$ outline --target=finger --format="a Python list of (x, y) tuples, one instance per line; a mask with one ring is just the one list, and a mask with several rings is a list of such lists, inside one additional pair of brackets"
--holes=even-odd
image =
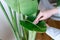
[(38, 23), (40, 18), (42, 15), (43, 14), (38, 14), (37, 18), (34, 20), (34, 23), (37, 24)]
[(37, 20), (36, 18), (33, 23), (36, 24), (39, 22), (38, 18)]
[(39, 19), (41, 20), (39, 21), (44, 20), (47, 18), (43, 17)]
[(43, 16), (42, 13), (39, 13), (36, 19), (35, 18), (36, 22), (38, 20)]
[(36, 21), (32, 22), (35, 24), (37, 24), (39, 21), (34, 22)]

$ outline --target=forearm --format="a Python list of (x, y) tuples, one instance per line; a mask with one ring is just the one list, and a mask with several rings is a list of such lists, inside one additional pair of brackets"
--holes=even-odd
[(58, 13), (58, 8), (55, 8), (47, 11), (53, 15)]
[(60, 14), (60, 7), (56, 7), (58, 8), (51, 9), (50, 11), (53, 15), (56, 14)]

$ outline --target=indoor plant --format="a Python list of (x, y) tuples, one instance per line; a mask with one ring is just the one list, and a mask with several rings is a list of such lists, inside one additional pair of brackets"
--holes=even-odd
[[(5, 0), (8, 6), (10, 12), (11, 18), (10, 20), (9, 15), (8, 17), (7, 13), (3, 6), (1, 2), (0, 1), (0, 5), (6, 17), (11, 25), (12, 28), (16, 38), (16, 40), (35, 40), (36, 32), (44, 33), (46, 30), (46, 26), (44, 21), (40, 21), (37, 25), (33, 24), (34, 18), (35, 20), (37, 13), (38, 15), (38, 1), (36, 0)], [(12, 12), (12, 10), (13, 10), (13, 11)], [(18, 15), (18, 16), (17, 17), (17, 15)]]

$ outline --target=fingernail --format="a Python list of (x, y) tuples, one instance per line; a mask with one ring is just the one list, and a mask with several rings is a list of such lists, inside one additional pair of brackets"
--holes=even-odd
[(37, 24), (37, 21), (36, 21), (34, 22), (33, 23), (33, 24)]

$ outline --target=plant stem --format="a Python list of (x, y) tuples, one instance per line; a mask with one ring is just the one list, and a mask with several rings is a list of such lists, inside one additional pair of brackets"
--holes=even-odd
[(10, 13), (12, 20), (13, 18), (13, 16), (11, 8), (8, 6)]
[[(15, 34), (15, 29), (14, 29), (12, 24), (7, 13), (4, 8), (1, 2), (0, 1), (0, 5), (2, 9), (2, 10), (4, 13), (4, 14), (6, 17), (11, 26), (16, 37), (17, 37), (16, 32)], [(17, 38), (17, 40), (18, 40), (18, 39)]]
[(29, 31), (29, 39), (27, 40), (35, 40), (36, 34), (36, 32), (34, 31)]

